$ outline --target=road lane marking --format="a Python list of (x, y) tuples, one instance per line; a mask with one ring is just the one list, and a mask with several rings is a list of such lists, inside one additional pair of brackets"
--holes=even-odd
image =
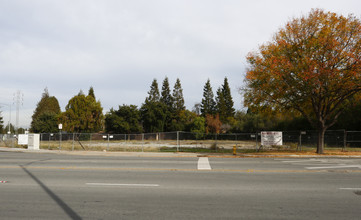
[(101, 186), (128, 186), (145, 187), (158, 187), (161, 185), (157, 184), (128, 184), (112, 183), (86, 183), (86, 185)]
[(332, 169), (347, 168), (357, 168), (361, 169), (361, 166), (359, 165), (337, 165), (335, 166), (325, 166), (321, 167), (323, 166), (319, 167), (304, 167), (307, 169)]
[[(44, 170), (75, 170), (84, 171), (82, 170), (91, 171), (173, 171), (184, 171), (191, 172), (196, 171), (199, 169), (191, 168), (193, 169), (171, 168), (146, 168), (138, 167), (140, 168), (132, 167), (47, 167), (33, 166), (27, 168), (31, 169)], [(327, 170), (318, 169), (308, 170), (307, 169), (303, 170), (281, 169), (267, 169), (269, 170), (263, 169), (213, 169), (209, 171), (216, 172), (228, 172), (251, 173), (314, 173), (327, 172)], [(22, 169), (18, 166), (0, 166), (0, 170), (3, 169)], [(361, 169), (351, 169), (346, 172), (355, 173), (361, 173)]]
[(199, 157), (197, 168), (199, 170), (211, 170), (211, 167), (209, 163), (208, 157)]
[[(308, 170), (313, 170), (332, 169), (353, 168), (357, 168), (361, 169), (361, 165), (348, 165), (344, 163), (340, 163), (339, 161), (331, 161), (327, 159), (311, 159), (307, 160), (283, 160), (282, 162), (286, 163), (290, 163), (294, 165), (301, 165), (305, 166), (304, 168)], [(314, 163), (316, 162), (317, 164)]]

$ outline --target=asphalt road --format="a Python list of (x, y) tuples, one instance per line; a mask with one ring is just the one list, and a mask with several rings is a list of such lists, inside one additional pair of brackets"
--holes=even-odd
[(72, 155), (40, 153), (0, 152), (0, 189), (0, 219), (329, 219), (361, 219), (361, 159), (343, 158), (208, 158), (149, 155), (127, 156), (106, 154), (102, 155)]

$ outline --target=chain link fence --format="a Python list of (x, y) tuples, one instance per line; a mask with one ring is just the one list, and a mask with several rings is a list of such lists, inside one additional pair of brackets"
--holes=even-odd
[(44, 133), (40, 134), (41, 148), (49, 149), (84, 150), (96, 150), (119, 151), (192, 151), (192, 149), (210, 149), (216, 151), (221, 151), (225, 149), (232, 149), (234, 145), (245, 148), (255, 148), (257, 144), (256, 141), (256, 135), (251, 133), (233, 134), (203, 134), (179, 131), (179, 132), (144, 133), (138, 134), (105, 134), (83, 133)]
[[(44, 133), (40, 134), (40, 148), (45, 149), (84, 150), (128, 151), (198, 151), (205, 149), (217, 152), (223, 152), (230, 151), (235, 146), (239, 149), (259, 149), (261, 141), (260, 133), (213, 134), (197, 133), (179, 131), (177, 132), (143, 133), (139, 134), (109, 134), (87, 133)], [(361, 148), (361, 131), (330, 130), (325, 132), (325, 147), (332, 147), (343, 148), (350, 147)], [(316, 147), (318, 139), (318, 131), (285, 131), (282, 133), (283, 143), (283, 148), (293, 148), (302, 149), (302, 147)], [(0, 147), (16, 147), (18, 142), (15, 135), (0, 135)]]
[(0, 134), (0, 147), (10, 147), (12, 148), (17, 146), (17, 139), (15, 135), (11, 134)]

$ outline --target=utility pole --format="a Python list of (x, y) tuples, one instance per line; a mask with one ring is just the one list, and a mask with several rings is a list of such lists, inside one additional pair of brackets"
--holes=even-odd
[(14, 103), (16, 106), (16, 122), (15, 133), (18, 134), (19, 124), (19, 115), (20, 105), (23, 105), (24, 95), (20, 90), (16, 90), (18, 91), (14, 94)]

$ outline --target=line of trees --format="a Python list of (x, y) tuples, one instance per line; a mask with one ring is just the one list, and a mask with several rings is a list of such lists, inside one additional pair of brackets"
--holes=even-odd
[(183, 95), (183, 91), (180, 80), (178, 78), (171, 91), (168, 77), (165, 77), (160, 91), (159, 88), (157, 78), (152, 81), (148, 95), (139, 109), (133, 105), (127, 105), (119, 106), (118, 110), (112, 109), (105, 116), (105, 131), (115, 133), (159, 132), (176, 131), (210, 132), (215, 133), (220, 133), (222, 124), (230, 123), (234, 117), (235, 111), (233, 107), (233, 103), (227, 78), (225, 78), (224, 84), (217, 92), (216, 101), (214, 96), (209, 79), (205, 85), (202, 103), (195, 106), (195, 110), (191, 111), (186, 109)]
[[(104, 115), (100, 101), (96, 99), (94, 90), (91, 86), (86, 96), (82, 91), (69, 100), (64, 112), (61, 111), (58, 101), (54, 96), (50, 96), (46, 87), (32, 117), (31, 131), (38, 133), (53, 133), (58, 132), (58, 124), (63, 123), (63, 131), (81, 133), (99, 132), (116, 133), (144, 133), (175, 131), (187, 131), (197, 133), (257, 132), (263, 130), (309, 130), (314, 129), (304, 116), (292, 111), (285, 112), (269, 111), (254, 108), (250, 108), (246, 111), (234, 110), (233, 101), (227, 77), (217, 91), (215, 96), (209, 78), (203, 88), (203, 96), (200, 103), (195, 104), (192, 111), (186, 109), (181, 82), (177, 79), (171, 91), (167, 76), (163, 81), (160, 91), (157, 79), (153, 80), (144, 103), (139, 107), (135, 105), (119, 105), (117, 109), (112, 108)], [(361, 113), (361, 99), (357, 99), (340, 117), (339, 122), (334, 125), (333, 129), (361, 130)]]
[(36, 108), (32, 116), (31, 129), (30, 127), (31, 132), (40, 133), (51, 133), (58, 132), (58, 124), (63, 124), (63, 130), (67, 132), (85, 133), (94, 132), (100, 132), (103, 128), (103, 119), (104, 121), (103, 109), (100, 102), (96, 100), (93, 87), (90, 88), (87, 96), (81, 90), (78, 94), (71, 98), (65, 108), (64, 112), (61, 111), (58, 101), (54, 96), (50, 96), (47, 87), (45, 89), (41, 99), (37, 104)]
[(56, 120), (62, 122), (65, 126), (65, 130), (71, 132), (96, 132), (102, 130), (115, 133), (157, 132), (182, 130), (202, 133), (243, 132), (266, 130), (300, 130), (315, 129), (319, 131), (318, 147), (317, 152), (323, 154), (325, 130), (332, 128), (336, 129), (361, 130), (361, 93), (361, 21), (352, 15), (346, 17), (314, 8), (308, 15), (293, 19), (276, 33), (272, 41), (260, 46), (257, 52), (250, 53), (246, 58), (249, 66), (246, 72), (245, 85), (242, 90), (247, 111), (235, 111), (227, 77), (222, 86), (217, 89), (215, 96), (209, 79), (204, 84), (202, 101), (195, 105), (193, 111), (185, 109), (182, 87), (178, 78), (171, 92), (167, 76), (164, 80), (160, 92), (158, 86), (158, 81), (154, 79), (144, 103), (139, 107), (132, 105), (119, 106), (117, 110), (112, 109), (103, 117), (100, 101), (96, 101), (92, 87), (86, 97), (82, 92), (70, 100), (64, 112), (61, 112), (56, 99), (50, 96), (46, 90), (34, 113), (31, 130), (35, 132), (48, 132), (53, 130)]
[(70, 99), (62, 113), (58, 101), (54, 96), (50, 96), (47, 88), (45, 89), (32, 117), (31, 127), (31, 131), (39, 133), (52, 132), (58, 132), (58, 124), (63, 123), (63, 131), (80, 133), (91, 132), (126, 133), (181, 131), (190, 131), (202, 133), (206, 132), (215, 133), (226, 132), (230, 131), (235, 120), (235, 110), (233, 106), (233, 102), (227, 77), (224, 80), (224, 84), (217, 91), (215, 99), (209, 79), (205, 84), (201, 103), (196, 105), (194, 111), (186, 110), (182, 87), (180, 79), (177, 79), (171, 91), (168, 77), (165, 77), (160, 91), (159, 88), (157, 78), (152, 81), (148, 95), (145, 99), (144, 103), (139, 107), (134, 105), (126, 105), (118, 106), (118, 109), (111, 108), (110, 111), (103, 115), (103, 109), (100, 102), (96, 100), (92, 86), (86, 96), (81, 90), (77, 95)]

